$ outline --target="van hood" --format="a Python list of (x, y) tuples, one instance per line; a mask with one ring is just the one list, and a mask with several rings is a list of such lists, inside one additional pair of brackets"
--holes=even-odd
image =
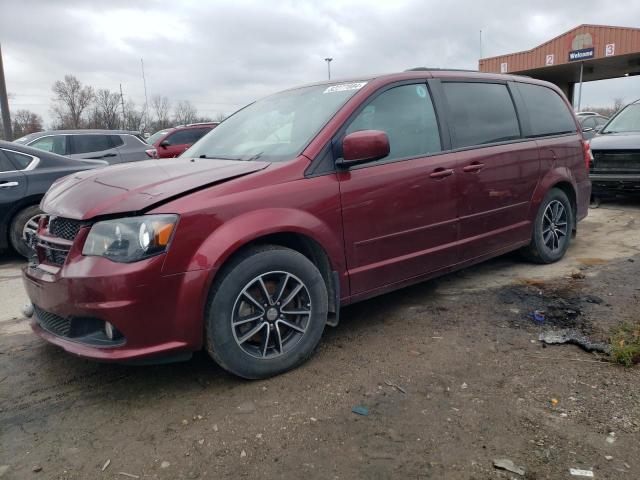
[(591, 150), (633, 150), (637, 149), (640, 150), (640, 132), (619, 132), (621, 133), (599, 134), (593, 137), (590, 141)]
[(41, 209), (47, 213), (62, 217), (80, 220), (90, 219), (97, 216), (133, 212), (139, 212), (186, 193), (261, 170), (271, 164), (267, 162), (177, 158), (145, 161), (117, 165), (75, 173), (59, 180), (53, 184), (41, 202)]

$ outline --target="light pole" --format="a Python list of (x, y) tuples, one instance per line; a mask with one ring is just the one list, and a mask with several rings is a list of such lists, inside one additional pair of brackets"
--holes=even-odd
[(330, 62), (334, 59), (332, 58), (328, 57), (324, 59), (327, 63), (328, 73), (328, 78), (329, 80), (331, 79), (331, 75)]

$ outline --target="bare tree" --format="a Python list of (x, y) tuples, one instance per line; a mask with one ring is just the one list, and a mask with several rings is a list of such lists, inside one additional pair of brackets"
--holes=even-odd
[(227, 117), (225, 114), (220, 112), (221, 113), (216, 114), (213, 120), (213, 121), (217, 122), (221, 122), (225, 120)]
[(82, 115), (94, 99), (94, 92), (92, 86), (83, 86), (81, 82), (73, 75), (66, 75), (63, 81), (58, 80), (53, 85), (52, 90), (54, 94), (52, 112), (57, 118), (58, 123), (65, 128), (81, 128), (82, 124)]
[(144, 120), (144, 110), (138, 110), (133, 100), (129, 99), (125, 104), (124, 125), (124, 129), (134, 131), (140, 131)]
[(185, 124), (194, 123), (197, 119), (197, 111), (195, 107), (188, 101), (180, 101), (176, 106), (174, 113), (174, 122), (177, 124)]
[(43, 121), (40, 116), (33, 112), (25, 109), (22, 109), (15, 112), (12, 120), (14, 137), (18, 138), (25, 135), (43, 130)]
[(170, 116), (170, 101), (166, 96), (158, 95), (154, 95), (151, 99), (151, 106), (155, 118), (152, 124), (154, 130), (160, 130), (168, 127), (171, 125)]
[(624, 106), (624, 99), (619, 97), (615, 98), (614, 97), (613, 113), (615, 113), (622, 109)]
[(112, 129), (118, 128), (120, 121), (119, 109), (120, 105), (120, 95), (107, 89), (100, 89), (96, 91), (95, 98), (95, 107), (101, 128)]

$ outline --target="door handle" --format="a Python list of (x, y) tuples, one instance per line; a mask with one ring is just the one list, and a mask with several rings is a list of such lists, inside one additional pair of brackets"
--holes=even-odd
[(19, 182), (11, 181), (13, 182), (4, 182), (0, 183), (0, 188), (9, 188), (19, 186)]
[(483, 169), (485, 165), (486, 164), (480, 163), (473, 163), (466, 166), (461, 169), (465, 172), (477, 172)]
[(428, 176), (435, 179), (439, 179), (447, 177), (453, 174), (455, 170), (451, 169), (449, 169), (439, 168), (435, 170)]

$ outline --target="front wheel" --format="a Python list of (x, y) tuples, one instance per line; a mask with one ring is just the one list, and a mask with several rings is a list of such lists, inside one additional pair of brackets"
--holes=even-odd
[(37, 231), (39, 219), (43, 214), (38, 205), (32, 205), (22, 210), (16, 214), (10, 225), (9, 237), (11, 245), (16, 252), (25, 257), (28, 257), (33, 254), (32, 244)]
[(297, 251), (277, 246), (263, 246), (254, 248), (237, 257), (221, 272), (219, 280), (215, 282), (209, 298), (205, 321), (206, 344), (208, 352), (221, 367), (234, 374), (247, 379), (262, 379), (279, 374), (298, 366), (310, 356), (321, 338), (327, 318), (328, 308), (327, 289), (323, 278), (316, 266), (308, 259)]
[(534, 223), (531, 243), (524, 249), (524, 253), (527, 258), (538, 263), (552, 263), (561, 259), (565, 254), (570, 244), (574, 223), (573, 209), (566, 194), (561, 189), (553, 188), (546, 195), (540, 206)]

